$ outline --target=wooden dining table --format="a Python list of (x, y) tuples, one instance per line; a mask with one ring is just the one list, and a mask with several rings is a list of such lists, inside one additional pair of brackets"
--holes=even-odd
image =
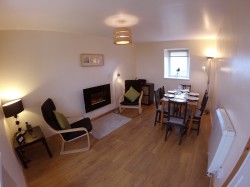
[[(188, 108), (190, 109), (191, 113), (188, 127), (188, 131), (187, 134), (191, 134), (190, 133), (192, 126), (193, 121), (193, 117), (195, 113), (195, 111), (198, 105), (198, 100), (196, 101), (191, 101), (187, 100), (188, 102)], [(167, 104), (169, 100), (169, 99), (173, 99), (174, 98), (169, 98), (164, 96), (161, 100), (162, 106), (161, 116), (160, 123), (163, 128), (163, 120), (164, 112), (165, 104)], [(186, 100), (186, 95), (184, 94), (178, 94), (180, 95), (175, 95), (175, 98), (181, 99), (181, 98), (185, 100)]]

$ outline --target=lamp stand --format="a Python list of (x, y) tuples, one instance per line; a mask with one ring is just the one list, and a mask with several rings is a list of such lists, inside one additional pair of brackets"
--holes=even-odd
[(117, 76), (115, 80), (115, 106), (114, 113), (118, 114), (119, 112), (119, 110), (117, 106), (117, 91), (116, 86), (117, 80), (120, 75), (120, 73), (117, 73)]
[(207, 83), (207, 90), (209, 94), (210, 81), (210, 77), (211, 63), (214, 58), (215, 57), (207, 57), (207, 74), (208, 78)]
[(18, 127), (18, 131), (14, 134), (25, 134), (25, 133), (24, 129), (23, 132), (21, 128), (19, 125), (20, 124), (17, 118), (18, 118), (17, 115), (14, 116), (16, 120), (16, 122), (15, 122)]
[[(206, 70), (207, 74), (207, 89), (206, 89), (209, 95), (210, 82), (210, 78), (211, 64), (214, 58), (215, 57), (207, 57), (207, 72)], [(204, 110), (204, 114), (208, 114), (209, 112), (208, 108), (206, 106), (205, 112)]]

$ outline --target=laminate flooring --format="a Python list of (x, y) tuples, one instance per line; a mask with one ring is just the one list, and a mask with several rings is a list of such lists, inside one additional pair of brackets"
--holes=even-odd
[[(201, 129), (198, 137), (194, 130), (189, 135), (184, 137), (181, 145), (178, 145), (178, 136), (177, 131), (173, 130), (166, 142), (164, 140), (165, 130), (160, 127), (160, 123), (154, 126), (155, 110), (155, 105), (143, 106), (143, 111), (142, 115), (138, 115), (138, 111), (134, 109), (127, 109), (121, 114), (133, 119), (130, 122), (110, 134), (99, 140), (91, 136), (91, 151), (59, 156), (61, 144), (60, 136), (55, 135), (47, 139), (48, 144), (54, 157), (50, 158), (42, 145), (35, 144), (25, 150), (26, 157), (32, 160), (28, 163), (29, 169), (24, 169), (24, 173), (28, 187), (129, 187), (209, 187), (209, 179), (206, 175), (207, 165), (207, 161), (208, 139), (210, 131), (210, 115), (204, 115), (202, 119)], [(75, 148), (87, 143), (85, 138), (84, 138), (66, 145), (69, 148)]]

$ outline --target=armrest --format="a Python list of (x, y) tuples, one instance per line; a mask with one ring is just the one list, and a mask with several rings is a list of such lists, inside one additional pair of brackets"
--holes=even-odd
[(55, 132), (60, 133), (66, 133), (71, 132), (84, 131), (87, 133), (88, 133), (87, 129), (83, 127), (77, 127), (79, 128), (74, 128), (62, 130), (58, 130)]
[(72, 116), (66, 116), (66, 118), (84, 118), (84, 114), (78, 114), (80, 115)]
[(141, 101), (143, 96), (143, 92), (142, 90), (139, 98), (139, 104), (141, 104)]
[(68, 116), (66, 117), (68, 120), (70, 124), (71, 124), (84, 118), (84, 116), (85, 115), (81, 114), (78, 116)]

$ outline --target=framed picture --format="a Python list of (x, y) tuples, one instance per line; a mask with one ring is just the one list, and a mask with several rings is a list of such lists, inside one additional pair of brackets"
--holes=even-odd
[(104, 55), (102, 54), (81, 54), (80, 57), (81, 62), (81, 66), (100, 66), (104, 65)]
[(23, 143), (25, 139), (23, 134), (20, 133), (16, 135), (16, 140), (20, 146), (22, 143)]

